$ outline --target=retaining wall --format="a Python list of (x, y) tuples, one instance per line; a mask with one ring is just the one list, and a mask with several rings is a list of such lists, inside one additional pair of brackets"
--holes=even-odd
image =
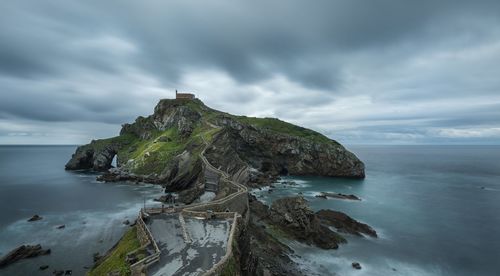
[(146, 246), (152, 245), (154, 252), (153, 254), (146, 257), (131, 265), (130, 267), (132, 276), (138, 275), (142, 275), (143, 271), (149, 266), (153, 264), (159, 260), (161, 252), (158, 246), (151, 233), (147, 227), (143, 219), (143, 211), (142, 208), (137, 220), (137, 237), (140, 241), (141, 245)]
[(234, 257), (233, 247), (236, 246), (236, 240), (238, 233), (239, 225), (240, 225), (239, 221), (241, 217), (235, 212), (233, 218), (234, 219), (232, 225), (227, 244), (226, 253), (220, 261), (216, 264), (209, 270), (202, 275), (205, 276), (213, 276), (220, 275), (222, 271), (224, 271), (228, 265), (231, 265), (230, 259)]

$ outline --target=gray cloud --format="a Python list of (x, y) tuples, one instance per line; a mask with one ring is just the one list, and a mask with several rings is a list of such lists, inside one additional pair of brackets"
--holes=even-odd
[(27, 142), (35, 131), (28, 131), (35, 123), (46, 128), (68, 126), (68, 137), (59, 141), (80, 143), (97, 135), (97, 128), (73, 135), (79, 124), (102, 123), (115, 126), (151, 112), (158, 98), (169, 97), (175, 88), (194, 91), (211, 106), (239, 114), (279, 117), (326, 133), (342, 142), (427, 143), (453, 140), (479, 142), (497, 138), (500, 79), (496, 76), (500, 70), (500, 2), (496, 1), (334, 1), (254, 1), (243, 3), (231, 1), (96, 1), (83, 2), (33, 1), (1, 2), (0, 7), (0, 105), (0, 143), (8, 143), (16, 133), (23, 133)]

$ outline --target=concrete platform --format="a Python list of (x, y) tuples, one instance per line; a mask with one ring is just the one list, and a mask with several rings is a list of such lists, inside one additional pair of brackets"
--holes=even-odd
[(153, 215), (148, 219), (147, 224), (162, 253), (161, 253), (159, 262), (149, 268), (147, 275), (163, 276), (174, 275), (199, 275), (208, 270), (215, 264), (220, 261), (226, 252), (227, 243), (231, 227), (232, 220), (208, 220), (185, 217), (184, 219), (190, 243), (186, 243), (178, 214), (167, 214)]

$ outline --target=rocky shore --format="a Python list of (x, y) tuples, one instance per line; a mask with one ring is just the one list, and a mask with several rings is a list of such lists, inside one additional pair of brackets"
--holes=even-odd
[[(324, 249), (335, 249), (347, 241), (340, 233), (358, 235), (365, 234), (373, 237), (377, 236), (375, 231), (368, 225), (358, 222), (347, 215), (338, 211), (328, 210), (321, 210), (315, 213), (310, 208), (303, 197), (287, 197), (276, 200), (270, 207), (259, 201), (255, 196), (251, 195), (249, 199), (250, 215), (249, 225), (240, 238), (241, 264), (243, 275), (307, 275), (288, 256), (294, 254), (292, 250), (282, 242), (286, 240), (295, 240)], [(338, 232), (332, 231), (329, 226), (334, 226)], [(355, 269), (361, 269), (360, 265), (356, 262)]]

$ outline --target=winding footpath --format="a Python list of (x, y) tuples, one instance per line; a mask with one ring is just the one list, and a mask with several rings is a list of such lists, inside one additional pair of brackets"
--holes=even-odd
[[(132, 275), (145, 275), (143, 271), (153, 264), (157, 263), (160, 258), (161, 252), (153, 236), (142, 218), (147, 217), (151, 215), (168, 212), (168, 213), (179, 212), (179, 220), (182, 230), (182, 234), (186, 244), (190, 244), (192, 241), (183, 216), (190, 216), (199, 217), (207, 214), (208, 210), (214, 215), (227, 219), (231, 219), (233, 222), (230, 230), (225, 254), (220, 261), (215, 264), (211, 269), (203, 273), (204, 276), (218, 275), (228, 263), (233, 254), (232, 250), (234, 241), (236, 236), (237, 221), (242, 215), (235, 211), (231, 212), (211, 212), (216, 207), (231, 203), (238, 197), (248, 193), (247, 187), (231, 179), (228, 173), (213, 166), (204, 155), (210, 144), (206, 141), (202, 134), (199, 134), (205, 146), (199, 156), (203, 163), (206, 170), (209, 170), (214, 173), (220, 175), (219, 183), (224, 182), (229, 183), (235, 187), (236, 191), (220, 199), (202, 203), (198, 203), (176, 208), (169, 209), (157, 208), (151, 208), (141, 209), (138, 221), (139, 225), (145, 233), (148, 240), (148, 246), (152, 246), (154, 253), (131, 266)], [(248, 200), (247, 197), (244, 203), (248, 209)], [(213, 128), (221, 128), (214, 125), (210, 124)]]

